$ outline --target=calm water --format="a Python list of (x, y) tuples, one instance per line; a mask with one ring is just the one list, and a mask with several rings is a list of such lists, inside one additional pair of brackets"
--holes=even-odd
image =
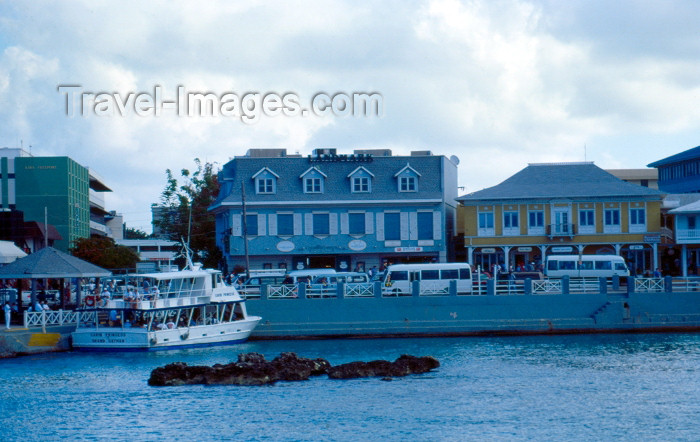
[[(487, 440), (613, 440), (700, 440), (700, 334), (568, 336), (252, 342), (233, 347), (153, 353), (65, 353), (0, 360), (0, 440), (188, 440)], [(146, 385), (151, 369), (176, 361), (205, 365), (234, 361), (238, 352), (260, 351), (271, 359), (283, 351), (293, 351), (304, 357), (324, 357), (334, 365), (355, 360), (394, 359), (402, 354), (433, 355), (443, 364), (436, 372), (387, 381), (371, 379), (337, 381), (321, 377), (305, 382), (283, 383), (265, 387), (203, 386), (156, 388)]]

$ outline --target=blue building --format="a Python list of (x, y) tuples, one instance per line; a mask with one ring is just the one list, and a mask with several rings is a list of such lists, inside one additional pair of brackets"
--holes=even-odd
[(649, 164), (648, 167), (658, 168), (658, 185), (659, 189), (665, 192), (678, 194), (685, 193), (696, 193), (700, 192), (700, 146), (698, 146)]
[(288, 155), (285, 149), (250, 149), (245, 156), (236, 157), (225, 165), (219, 175), (221, 190), (217, 200), (210, 208), (216, 215), (216, 236), (229, 270), (245, 264), (246, 238), (250, 268), (334, 268), (341, 271), (364, 270), (387, 263), (437, 261), (448, 261), (455, 229), (457, 186), (457, 158), (432, 155), (430, 151), (412, 152), (410, 156), (392, 156), (390, 150), (355, 150), (352, 155), (337, 154), (335, 149), (316, 149), (310, 156)]

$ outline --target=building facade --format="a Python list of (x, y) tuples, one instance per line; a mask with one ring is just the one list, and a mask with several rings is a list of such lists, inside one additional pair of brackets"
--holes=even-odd
[(616, 254), (625, 257), (632, 270), (638, 273), (654, 270), (658, 265), (659, 246), (672, 239), (662, 235), (660, 223), (663, 192), (622, 181), (591, 163), (562, 163), (558, 164), (531, 164), (499, 185), (460, 197), (458, 231), (464, 238), (466, 260), (488, 271), (496, 264), (506, 269), (531, 266), (540, 267), (547, 255), (554, 254)]
[(673, 193), (677, 194), (686, 193), (696, 193), (700, 192), (700, 146), (698, 146), (649, 164), (648, 167), (650, 167), (658, 169), (658, 181), (659, 189), (667, 193)]
[(288, 155), (284, 149), (252, 149), (244, 156), (236, 157), (224, 166), (219, 175), (220, 195), (210, 209), (216, 214), (217, 243), (223, 252), (228, 270), (246, 265), (246, 251), (250, 268), (334, 268), (341, 271), (364, 270), (384, 264), (402, 262), (447, 261), (455, 226), (457, 186), (457, 160), (424, 152), (414, 152), (409, 156), (392, 156), (388, 150), (357, 150), (351, 155), (338, 155), (334, 149), (317, 149), (310, 156)]

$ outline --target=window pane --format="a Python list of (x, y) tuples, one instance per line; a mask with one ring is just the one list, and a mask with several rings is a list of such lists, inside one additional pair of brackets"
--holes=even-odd
[(440, 274), (439, 270), (423, 270), (421, 273), (421, 280), (436, 280), (440, 279)]
[(384, 216), (384, 220), (385, 240), (400, 240), (400, 213), (386, 213)]
[(417, 216), (418, 230), (418, 240), (429, 240), (433, 239), (433, 212), (419, 212)]
[(349, 223), (349, 234), (361, 235), (365, 233), (365, 213), (351, 213), (348, 215)]
[(446, 270), (442, 270), (441, 273), (441, 279), (459, 279), (459, 271), (456, 269), (448, 269)]
[(391, 272), (390, 276), (392, 281), (404, 281), (408, 280), (408, 272), (404, 271), (399, 271), (395, 272)]
[(258, 232), (257, 215), (246, 215), (246, 224), (247, 234), (253, 236), (257, 236)]
[(278, 235), (288, 236), (292, 236), (294, 234), (293, 215), (291, 214), (277, 214), (277, 231)]
[(314, 235), (329, 235), (329, 214), (313, 214), (313, 231)]
[(612, 269), (612, 265), (611, 261), (596, 261), (595, 264), (595, 269), (598, 270), (608, 270)]

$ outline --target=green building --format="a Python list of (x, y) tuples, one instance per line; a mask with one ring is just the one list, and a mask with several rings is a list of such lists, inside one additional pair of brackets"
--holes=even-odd
[(47, 222), (55, 227), (63, 239), (53, 244), (58, 250), (67, 251), (78, 238), (90, 237), (90, 179), (89, 170), (68, 157), (41, 157), (19, 156), (14, 158), (15, 204), (16, 208), (23, 211), (26, 220), (44, 221), (46, 216)]

